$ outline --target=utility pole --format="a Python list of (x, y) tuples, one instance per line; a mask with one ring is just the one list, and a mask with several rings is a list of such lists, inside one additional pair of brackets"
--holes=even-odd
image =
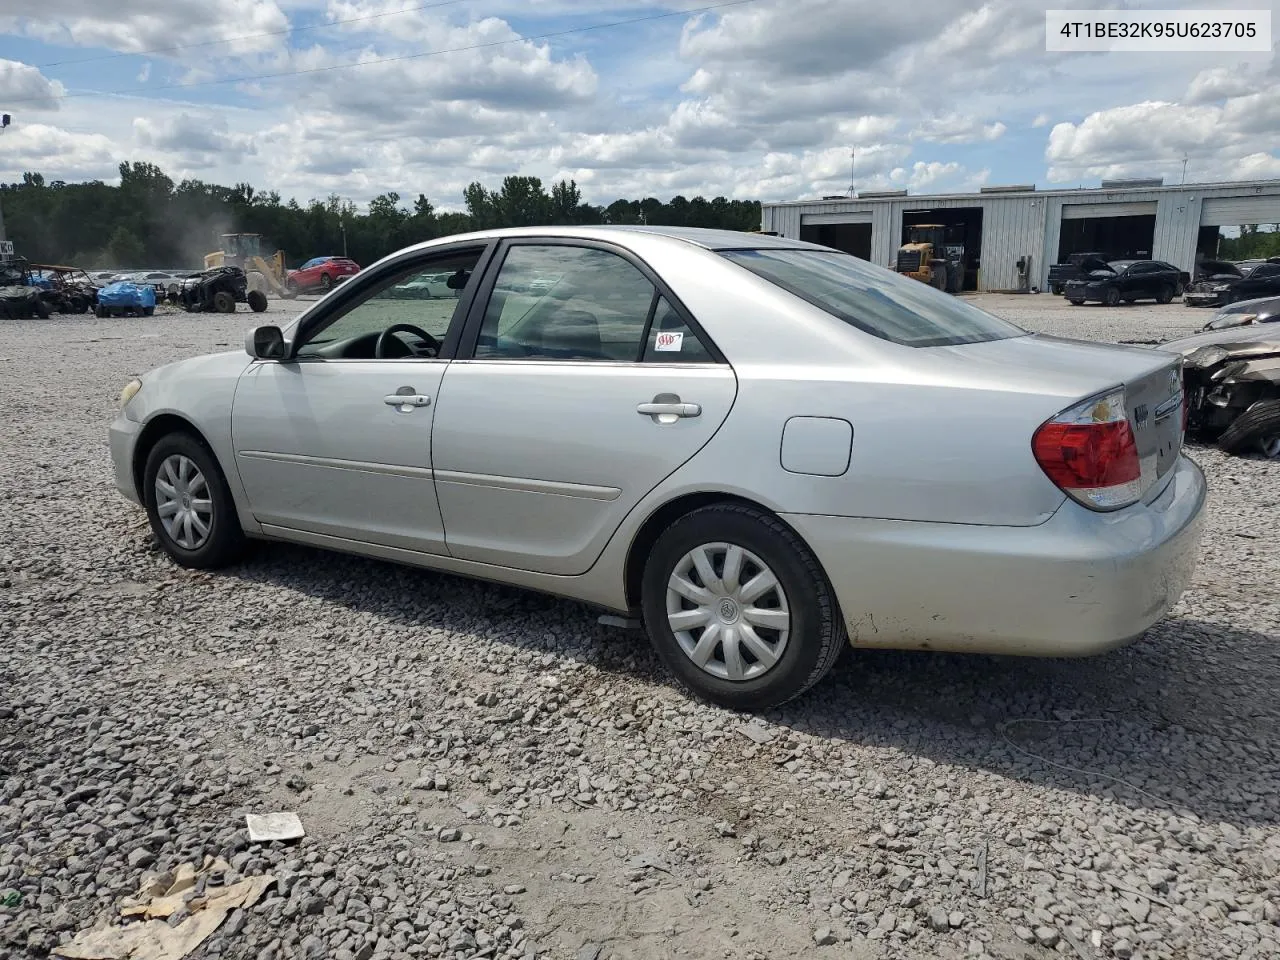
[(856, 144), (851, 151), (851, 173), (850, 184), (847, 192), (850, 199), (854, 198), (856, 191)]
[(342, 233), (343, 251), (344, 260), (348, 256), (347, 243), (347, 239), (345, 227), (345, 216), (340, 216), (340, 228)]
[[(8, 113), (0, 114), (0, 133), (2, 133), (7, 129), (11, 122), (11, 117)], [(2, 204), (0, 204), (0, 244), (7, 240), (3, 214)]]
[(1184, 152), (1184, 157), (1182, 161), (1182, 174), (1181, 183), (1185, 185), (1186, 176), (1186, 172), (1188, 160), (1188, 156), (1186, 152)]

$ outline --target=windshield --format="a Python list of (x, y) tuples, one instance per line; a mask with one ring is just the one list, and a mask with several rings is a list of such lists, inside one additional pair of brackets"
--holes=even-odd
[(848, 254), (804, 250), (766, 249), (723, 251), (722, 256), (859, 329), (888, 341), (914, 347), (942, 346), (997, 340), (1026, 335), (1026, 331), (916, 280), (884, 270)]
[(1110, 261), (1107, 265), (1111, 270), (1117, 273), (1121, 273), (1134, 263), (1138, 261), (1128, 260), (1118, 260), (1116, 261)]

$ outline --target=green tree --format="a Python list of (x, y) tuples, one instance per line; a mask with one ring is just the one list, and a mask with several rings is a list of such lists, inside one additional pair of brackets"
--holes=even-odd
[(105, 259), (111, 267), (134, 267), (143, 266), (146, 255), (145, 247), (141, 240), (127, 228), (123, 226), (117, 226), (106, 245), (105, 252)]

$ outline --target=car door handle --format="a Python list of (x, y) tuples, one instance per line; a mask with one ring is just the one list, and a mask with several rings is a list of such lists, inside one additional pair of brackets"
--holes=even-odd
[(427, 406), (432, 402), (429, 396), (417, 394), (392, 394), (384, 397), (384, 403), (390, 406), (403, 407), (423, 407)]
[(702, 409), (700, 404), (674, 401), (662, 402), (654, 401), (637, 404), (637, 413), (654, 417), (665, 417), (688, 418), (700, 416)]

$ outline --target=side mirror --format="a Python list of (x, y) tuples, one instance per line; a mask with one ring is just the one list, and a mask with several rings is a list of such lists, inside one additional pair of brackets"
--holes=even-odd
[(246, 338), (246, 352), (255, 359), (264, 360), (280, 360), (285, 358), (286, 352), (285, 343), (282, 330), (277, 326), (259, 326), (251, 331)]

